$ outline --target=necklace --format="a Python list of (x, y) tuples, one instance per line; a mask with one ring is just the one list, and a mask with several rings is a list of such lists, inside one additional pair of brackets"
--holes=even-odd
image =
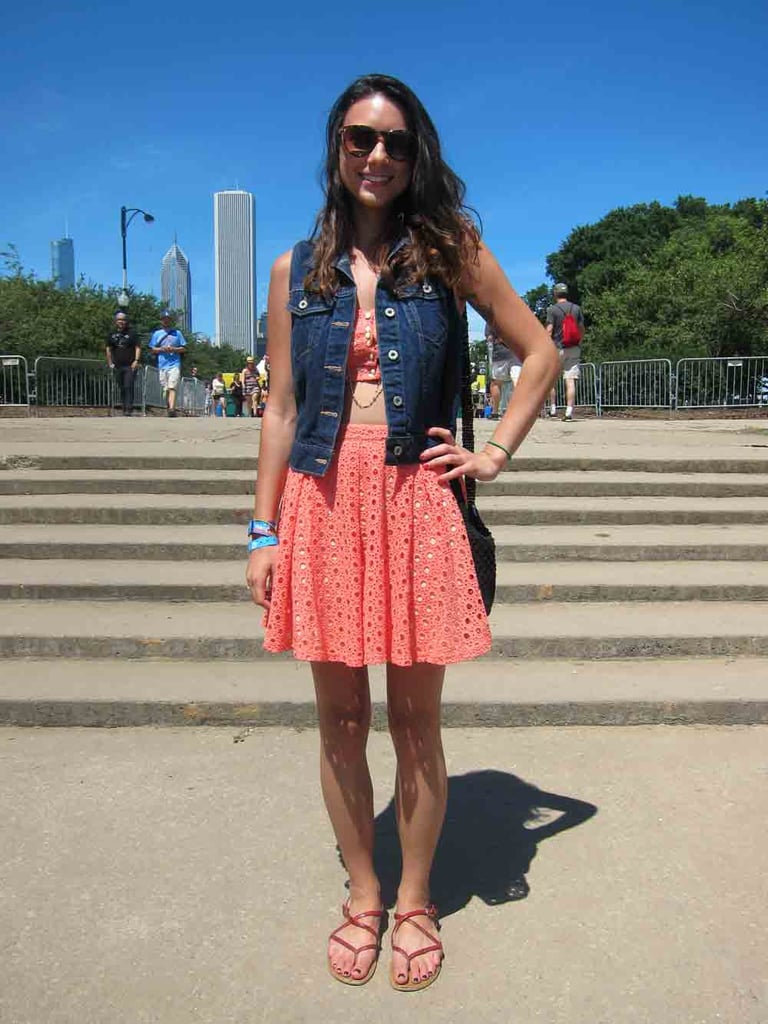
[[(355, 338), (353, 342), (353, 348), (358, 336), (358, 326), (361, 314), (365, 323), (364, 334), (365, 344), (375, 350), (377, 342), (373, 334), (372, 323), (375, 312), (358, 310), (358, 321), (355, 328)], [(359, 382), (359, 378), (353, 380), (347, 375), (347, 383), (350, 388), (351, 400), (358, 409), (368, 409), (375, 403), (382, 393), (383, 389), (383, 381), (379, 372), (378, 388), (369, 402), (361, 403), (354, 394), (354, 385)], [(374, 362), (378, 367), (378, 355)], [(370, 368), (370, 374), (374, 375), (374, 369)], [(374, 383), (373, 380), (367, 383)]]
[(348, 381), (352, 401), (357, 408), (362, 409), (366, 409), (371, 407), (375, 403), (382, 393), (383, 389), (383, 384), (379, 385), (375, 393), (370, 401), (366, 403), (362, 403), (357, 400), (354, 393), (352, 382)]

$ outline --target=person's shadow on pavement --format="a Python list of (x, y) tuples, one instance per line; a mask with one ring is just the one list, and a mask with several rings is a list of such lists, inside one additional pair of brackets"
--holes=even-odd
[[(447, 811), (431, 874), (431, 896), (442, 918), (462, 909), (474, 895), (491, 905), (524, 899), (530, 891), (526, 875), (541, 841), (584, 822), (598, 812), (595, 805), (577, 799), (543, 791), (511, 774), (495, 770), (480, 770), (449, 778)], [(394, 905), (401, 869), (401, 854), (395, 818), (394, 799), (375, 820), (375, 867), (381, 883), (384, 906)]]

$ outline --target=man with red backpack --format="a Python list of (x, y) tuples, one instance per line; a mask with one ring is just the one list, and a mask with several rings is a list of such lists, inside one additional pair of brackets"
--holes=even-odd
[[(566, 407), (563, 419), (567, 421), (572, 420), (575, 401), (576, 382), (580, 376), (581, 343), (584, 333), (584, 322), (581, 308), (568, 300), (568, 286), (563, 283), (556, 283), (553, 289), (554, 304), (548, 307), (546, 317), (546, 329), (560, 353), (566, 392)], [(549, 416), (554, 417), (557, 413), (556, 392), (554, 387), (550, 394), (550, 405)]]

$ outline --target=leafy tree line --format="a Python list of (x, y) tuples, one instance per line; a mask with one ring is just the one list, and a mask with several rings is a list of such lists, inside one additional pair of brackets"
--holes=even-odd
[[(80, 280), (74, 289), (58, 290), (51, 281), (42, 281), (25, 272), (13, 247), (9, 246), (5, 259), (7, 274), (0, 277), (0, 353), (23, 355), (30, 364), (39, 356), (104, 359), (106, 338), (113, 328), (118, 291)], [(184, 359), (184, 374), (196, 365), (200, 378), (211, 378), (218, 372), (232, 372), (242, 370), (245, 360), (244, 353), (230, 346), (212, 347), (193, 334), (186, 337), (188, 347)], [(132, 328), (138, 333), (144, 347), (151, 332), (159, 327), (162, 304), (153, 295), (131, 292), (127, 310)]]
[[(612, 210), (596, 224), (574, 228), (557, 251), (547, 257), (546, 272), (552, 282), (563, 281), (569, 285), (572, 298), (583, 306), (586, 324), (585, 359), (594, 362), (628, 359), (707, 357), (768, 354), (768, 201), (749, 198), (733, 204), (710, 205), (702, 198), (681, 195), (671, 208), (656, 202)], [(524, 295), (529, 305), (541, 318), (551, 300), (551, 285), (543, 284)]]

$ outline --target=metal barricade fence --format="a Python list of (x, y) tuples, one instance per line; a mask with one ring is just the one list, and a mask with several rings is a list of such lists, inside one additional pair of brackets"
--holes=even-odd
[(13, 407), (30, 409), (28, 373), (28, 367), (26, 359), (21, 356), (9, 354), (0, 356), (0, 407)]
[(671, 361), (667, 359), (610, 361), (599, 365), (598, 394), (599, 412), (613, 408), (672, 408), (672, 372)]
[[(592, 407), (598, 412), (598, 368), (592, 363), (579, 363), (580, 375), (576, 383), (575, 404), (577, 408)], [(555, 384), (556, 402), (557, 406), (566, 406), (565, 382), (561, 371)]]
[(205, 414), (206, 395), (204, 384), (196, 377), (185, 377), (181, 379), (178, 406), (183, 415), (192, 416), (201, 416)]
[(156, 367), (150, 366), (142, 367), (143, 375), (141, 396), (142, 394), (142, 405), (146, 410), (146, 407), (159, 408), (165, 408), (166, 402), (163, 392), (162, 386), (160, 382), (159, 371)]
[[(205, 386), (199, 379), (190, 377), (181, 379), (179, 383), (176, 408), (181, 415), (194, 416), (203, 416), (205, 412)], [(143, 366), (140, 370), (140, 377), (138, 391), (140, 398), (136, 405), (141, 404), (144, 411), (148, 408), (165, 409), (167, 402), (160, 379), (160, 373), (157, 367), (151, 366)]]
[[(708, 358), (686, 358), (678, 361), (673, 375), (670, 359), (616, 361), (599, 364), (580, 363), (580, 377), (576, 383), (576, 407), (595, 409), (599, 416), (603, 410), (626, 408), (671, 409), (768, 407), (768, 360), (767, 356)], [(9, 354), (0, 356), (0, 407), (16, 407), (32, 411), (32, 407), (95, 408), (113, 409), (120, 397), (113, 372), (102, 360), (59, 357), (37, 357), (31, 374), (25, 357)], [(158, 369), (153, 366), (140, 366), (137, 372), (134, 387), (134, 409), (145, 411), (147, 407), (164, 409), (166, 405)], [(207, 395), (204, 384), (197, 378), (185, 377), (180, 381), (177, 408), (182, 415), (205, 416)], [(555, 386), (557, 405), (565, 405), (565, 382), (560, 374)]]
[(688, 408), (732, 408), (737, 407), (768, 406), (768, 356), (734, 357), (716, 358), (688, 358), (679, 360), (676, 366), (676, 408), (680, 410)]
[(113, 373), (102, 360), (53, 357), (37, 357), (34, 366), (35, 390), (35, 403), (37, 407), (73, 407), (112, 408), (115, 403), (115, 385)]

